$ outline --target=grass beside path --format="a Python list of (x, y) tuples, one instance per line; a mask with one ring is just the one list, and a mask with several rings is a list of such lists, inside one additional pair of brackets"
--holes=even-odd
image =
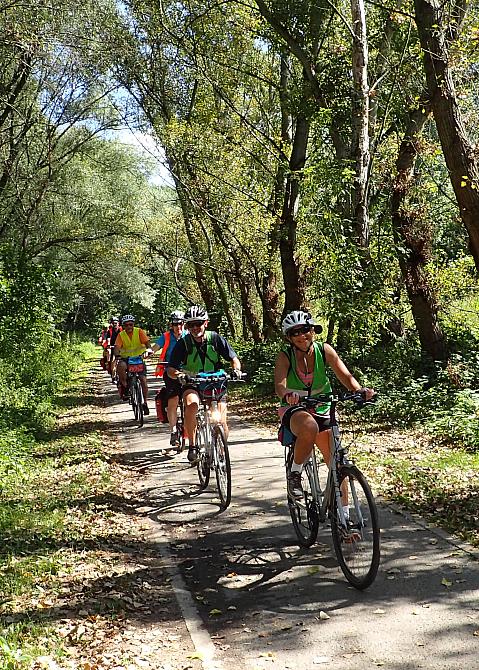
[[(396, 427), (368, 423), (366, 412), (355, 412), (349, 419), (343, 421), (344, 433), (347, 440), (351, 440), (350, 456), (366, 473), (376, 495), (380, 494), (411, 512), (424, 517), (430, 524), (443, 527), (474, 546), (479, 548), (479, 453), (470, 452), (458, 445), (439, 444), (427, 434), (417, 429), (400, 430)], [(277, 432), (278, 422), (276, 409), (278, 404), (277, 399), (266, 391), (259, 395), (250, 386), (233, 391), (230, 397), (229, 410), (251, 423)]]
[[(158, 561), (156, 549), (145, 538), (146, 527), (140, 516), (135, 516), (134, 503), (141, 483), (118, 462), (117, 439), (106, 432), (105, 411), (100, 393), (105, 373), (88, 374), (94, 362), (91, 358), (83, 364), (82, 368), (57, 400), (57, 420), (53, 430), (39, 439), (20, 433), (3, 436), (3, 454), (8, 453), (8, 447), (17, 454), (3, 480), (0, 504), (0, 532), (3, 539), (0, 550), (0, 670), (64, 670), (136, 669), (136, 660), (143, 658), (142, 668), (156, 666), (147, 660), (151, 656), (164, 661), (177, 653), (184, 658), (175, 626), (176, 606), (167, 577)], [(153, 615), (154, 622), (165, 621), (165, 634), (158, 641), (151, 630), (137, 634), (138, 627), (149, 626)]]

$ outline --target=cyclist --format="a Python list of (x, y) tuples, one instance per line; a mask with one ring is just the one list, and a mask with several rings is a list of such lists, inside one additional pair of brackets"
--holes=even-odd
[[(220, 358), (231, 361), (234, 376), (241, 377), (241, 365), (237, 355), (227, 340), (214, 331), (207, 331), (208, 314), (205, 308), (194, 304), (185, 312), (185, 327), (189, 330), (188, 334), (177, 342), (173, 350), (167, 372), (171, 379), (178, 380), (188, 375), (194, 376), (201, 372), (215, 372), (221, 368)], [(183, 390), (183, 399), (185, 414), (185, 427), (189, 442), (188, 461), (193, 462), (197, 459), (198, 451), (195, 444), (196, 430), (196, 415), (199, 407), (201, 388), (186, 383)], [(227, 438), (228, 428), (226, 420), (226, 388), (223, 390), (218, 405)]]
[[(119, 389), (121, 398), (126, 400), (127, 394), (127, 361), (129, 357), (140, 356), (147, 351), (151, 352), (150, 345), (150, 340), (145, 331), (140, 328), (135, 326), (135, 316), (128, 314), (122, 317), (122, 322), (123, 330), (118, 334), (115, 341), (114, 354), (120, 357), (117, 363), (117, 371), (119, 379)], [(149, 415), (149, 410), (147, 400), (148, 389), (147, 384), (146, 373), (140, 375), (140, 381), (142, 386), (144, 399), (143, 410), (145, 415)]]
[(177, 410), (180, 394), (181, 396), (181, 384), (175, 379), (171, 379), (167, 373), (167, 367), (161, 363), (170, 361), (172, 352), (178, 340), (185, 336), (184, 325), (184, 312), (180, 310), (174, 310), (169, 317), (169, 330), (158, 337), (152, 347), (153, 351), (160, 350), (160, 363), (158, 363), (155, 373), (156, 376), (163, 376), (167, 401), (167, 415), (170, 428), (170, 445), (175, 447), (176, 441), (176, 430)]
[(119, 317), (112, 317), (111, 324), (108, 330), (108, 345), (110, 353), (110, 372), (113, 383), (117, 375), (116, 374), (117, 356), (115, 356), (114, 351), (115, 344), (117, 336), (122, 331), (122, 327), (119, 324)]
[[(314, 331), (321, 332), (321, 327), (317, 325), (308, 311), (296, 310), (287, 315), (282, 322), (282, 331), (288, 343), (277, 356), (275, 367), (275, 390), (281, 401), (280, 414), (282, 427), (289, 430), (296, 438), (293, 463), (288, 481), (288, 493), (292, 497), (300, 500), (303, 496), (301, 477), (303, 464), (309, 458), (314, 444), (319, 448), (326, 463), (329, 463), (330, 452), (329, 437), (329, 404), (319, 405), (310, 410), (297, 405), (302, 397), (331, 393), (331, 386), (326, 371), (326, 365), (330, 366), (338, 380), (350, 391), (362, 390), (367, 400), (376, 394), (373, 389), (363, 388), (350, 372), (335, 350), (328, 344), (314, 341)], [(345, 515), (349, 515), (349, 507), (345, 505)]]
[(111, 324), (103, 326), (100, 334), (98, 338), (98, 344), (102, 347), (103, 351), (102, 352), (102, 356), (100, 360), (100, 364), (103, 370), (107, 370), (108, 354), (108, 331)]

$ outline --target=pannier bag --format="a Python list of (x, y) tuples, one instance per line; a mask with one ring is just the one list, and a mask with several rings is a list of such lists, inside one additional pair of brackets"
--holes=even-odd
[(166, 396), (166, 388), (162, 388), (161, 390), (156, 393), (155, 399), (155, 403), (157, 418), (160, 423), (168, 423), (167, 410), (168, 400)]

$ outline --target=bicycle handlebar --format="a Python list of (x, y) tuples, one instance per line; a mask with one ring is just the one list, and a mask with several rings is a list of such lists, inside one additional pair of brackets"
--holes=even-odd
[(351, 401), (359, 408), (369, 404), (374, 404), (377, 400), (377, 392), (373, 397), (366, 401), (365, 391), (361, 390), (356, 391), (351, 391), (318, 395), (314, 397), (308, 397), (300, 398), (299, 404), (303, 405), (306, 407), (313, 407), (319, 404), (330, 402), (334, 403)]
[(234, 382), (244, 382), (247, 375), (246, 373), (241, 372), (241, 377), (239, 378), (230, 374), (225, 373), (214, 375), (214, 374), (206, 376), (191, 376), (186, 374), (181, 382), (183, 385), (188, 384), (212, 384), (225, 381)]

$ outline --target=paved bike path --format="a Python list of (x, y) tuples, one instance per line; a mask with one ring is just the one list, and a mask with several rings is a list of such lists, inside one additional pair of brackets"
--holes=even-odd
[[(233, 482), (231, 507), (220, 513), (213, 472), (209, 487), (201, 493), (195, 469), (186, 462), (186, 454), (172, 455), (168, 447), (169, 429), (157, 423), (152, 399), (149, 403), (151, 413), (142, 429), (133, 426), (131, 407), (116, 400), (111, 390), (110, 419), (119, 432), (124, 462), (137, 472), (143, 483), (135, 507), (151, 520), (153, 536), (173, 560), (210, 637), (215, 651), (212, 667), (246, 669), (335, 667), (358, 670), (380, 667), (396, 670), (437, 669), (477, 670), (479, 662), (479, 606), (479, 561), (416, 519), (407, 518), (385, 505), (379, 506), (382, 535), (382, 556), (378, 577), (370, 588), (362, 593), (349, 586), (336, 564), (328, 527), (320, 530), (318, 541), (310, 550), (298, 550), (286, 503), (282, 448), (268, 431), (257, 430), (231, 416), (230, 450)], [(200, 653), (208, 657), (207, 640), (206, 645)]]

